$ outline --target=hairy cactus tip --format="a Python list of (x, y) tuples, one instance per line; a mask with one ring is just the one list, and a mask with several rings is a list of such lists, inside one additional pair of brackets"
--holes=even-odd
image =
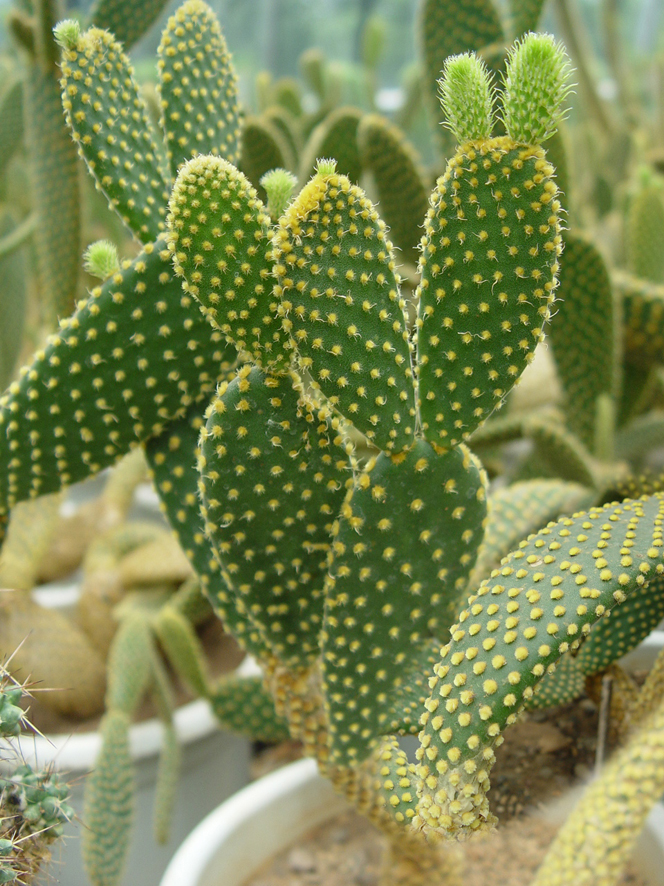
[(503, 85), (503, 119), (507, 134), (516, 142), (532, 145), (540, 144), (553, 135), (568, 110), (565, 103), (573, 88), (570, 78), (572, 67), (564, 46), (548, 34), (528, 33), (512, 47), (508, 55)]
[(67, 19), (60, 22), (54, 27), (53, 32), (56, 43), (64, 50), (68, 51), (76, 47), (81, 33), (80, 23), (76, 20), (72, 19)]
[(117, 248), (110, 240), (100, 240), (91, 244), (84, 253), (84, 268), (89, 274), (102, 280), (106, 280), (120, 269), (120, 265)]
[(464, 53), (448, 57), (445, 61), (442, 76), (438, 81), (440, 102), (446, 118), (445, 124), (453, 133), (460, 144), (491, 137), (494, 119), (493, 107), (494, 99), (494, 90), (491, 76), (484, 61), (473, 53)]
[(266, 173), (260, 178), (260, 183), (267, 193), (267, 208), (272, 219), (277, 220), (283, 213), (291, 198), (297, 183), (297, 178), (290, 172), (281, 168), (277, 168)]

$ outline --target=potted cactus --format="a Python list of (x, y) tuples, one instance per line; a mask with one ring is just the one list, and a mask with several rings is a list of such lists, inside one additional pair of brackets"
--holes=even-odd
[[(601, 504), (602, 485), (589, 470), (582, 483), (519, 490), (531, 519), (499, 567), (473, 573), (480, 549), (486, 565), (505, 542), (501, 507), (487, 512), (487, 475), (471, 448), (527, 367), (551, 317), (563, 244), (558, 186), (545, 147), (565, 109), (569, 70), (563, 49), (546, 35), (527, 34), (508, 53), (502, 93), (497, 95), (484, 61), (467, 52), (446, 61), (440, 87), (443, 109), (457, 146), (431, 195), (423, 226), (413, 316), (409, 315), (386, 226), (364, 191), (324, 158), (298, 194), (293, 176), (278, 170), (262, 178), (267, 205), (238, 168), (242, 125), (235, 74), (218, 22), (202, 0), (187, 0), (166, 24), (159, 51), (160, 135), (151, 122), (121, 44), (107, 31), (66, 21), (58, 25), (64, 107), (71, 135), (97, 184), (143, 247), (136, 259), (119, 262), (104, 245), (88, 252), (103, 278), (0, 399), (0, 526), (22, 499), (38, 497), (98, 472), (140, 444), (169, 520), (219, 618), (261, 665), (275, 707), (267, 708), (239, 685), (223, 703), (249, 732), (280, 716), (334, 786), (389, 837), (392, 861), (385, 882), (437, 882), (446, 870), (443, 841), (485, 830), (495, 823), (487, 795), (495, 749), (524, 707), (570, 699), (653, 629), (662, 615), (661, 492)], [(662, 716), (657, 666), (633, 707), (634, 734), (573, 816), (536, 881), (541, 886), (592, 874), (585, 846), (607, 850), (612, 875), (619, 870), (664, 782), (658, 759)], [(113, 835), (127, 823), (123, 808), (120, 822), (89, 822), (88, 845), (100, 883), (120, 875)], [(420, 734), (416, 760), (399, 748), (399, 735)], [(94, 790), (112, 794), (112, 768), (93, 776)], [(603, 389), (591, 403), (599, 418), (611, 412)], [(544, 525), (562, 513), (572, 513), (590, 489), (592, 508)], [(122, 727), (125, 714), (119, 703), (106, 728)], [(594, 812), (613, 807), (630, 811), (624, 820)], [(504, 134), (494, 136), (497, 111)]]

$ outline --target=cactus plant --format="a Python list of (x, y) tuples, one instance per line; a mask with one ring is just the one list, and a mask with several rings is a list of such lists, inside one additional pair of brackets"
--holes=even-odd
[[(490, 828), (493, 819), (487, 795), (496, 748), (524, 706), (574, 696), (587, 676), (603, 670), (647, 634), (659, 612), (662, 561), (662, 492), (603, 504), (603, 466), (563, 427), (534, 415), (527, 428), (551, 460), (573, 465), (570, 483), (527, 488), (533, 535), (504, 551), (497, 524), (487, 523), (487, 476), (472, 449), (528, 365), (554, 312), (563, 242), (556, 173), (543, 146), (564, 114), (569, 85), (565, 53), (550, 36), (527, 34), (506, 54), (503, 92), (497, 94), (484, 60), (467, 53), (445, 60), (439, 91), (456, 147), (429, 200), (420, 246), (416, 317), (409, 318), (396, 256), (384, 221), (366, 193), (323, 156), (301, 192), (283, 198), (292, 176), (262, 176), (268, 208), (239, 168), (234, 122), (241, 119), (230, 58), (203, 0), (187, 0), (165, 28), (161, 65), (162, 137), (152, 131), (122, 46), (107, 32), (63, 22), (55, 32), (62, 48), (63, 100), (71, 132), (91, 173), (144, 248), (84, 300), (0, 402), (0, 501), (3, 512), (112, 463), (131, 447), (144, 446), (168, 517), (213, 606), (240, 643), (259, 660), (274, 704), (262, 729), (273, 734), (286, 724), (334, 785), (386, 833), (395, 865), (409, 867), (412, 884), (443, 882), (446, 864), (436, 842)], [(113, 661), (138, 645), (140, 667), (123, 681), (108, 679), (107, 762), (90, 788), (102, 807), (125, 749), (128, 715), (151, 680), (165, 712), (168, 697), (152, 652), (156, 637), (192, 685), (251, 727), (266, 700), (253, 701), (243, 686), (209, 687), (186, 624), (169, 607), (151, 615), (131, 610), (113, 646)], [(201, 69), (224, 80), (227, 105), (203, 101), (195, 85), (196, 121), (176, 112), (189, 85), (166, 61), (179, 27), (196, 37)], [(122, 868), (122, 840), (130, 814), (130, 791), (93, 822), (87, 857), (96, 883), (110, 883)], [(473, 572), (483, 540), (504, 560), (486, 576)], [(109, 143), (105, 125), (111, 100), (129, 131)], [(489, 11), (475, 48), (503, 39)], [(397, 736), (420, 732), (415, 762), (398, 746)], [(539, 525), (587, 498), (589, 510)], [(124, 83), (122, 96), (106, 76), (109, 63)], [(508, 414), (504, 438), (525, 425)], [(172, 771), (166, 766), (162, 794), (172, 796)], [(560, 664), (561, 687), (545, 679)]]

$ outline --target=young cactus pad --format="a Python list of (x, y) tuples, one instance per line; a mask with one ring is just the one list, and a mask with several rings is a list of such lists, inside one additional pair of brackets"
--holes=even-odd
[(317, 172), (282, 216), (274, 238), (276, 286), (284, 330), (289, 333), (298, 363), (335, 408), (381, 449), (398, 451), (412, 444), (415, 424), (414, 392), (408, 335), (393, 252), (383, 222), (362, 190), (334, 171), (334, 162), (320, 161)]
[[(482, 138), (483, 127), (476, 123), (476, 137), (460, 145), (433, 193), (421, 245), (417, 346), (421, 419), (426, 437), (448, 447), (462, 441), (502, 403), (507, 394), (531, 360), (553, 303), (561, 241), (559, 214), (560, 210), (553, 170), (540, 146), (517, 144), (511, 137)], [(463, 96), (455, 95), (454, 70), (465, 61), (465, 56), (447, 66), (443, 91), (461, 114)], [(481, 122), (486, 106), (482, 97), (482, 107), (467, 109), (467, 119)], [(460, 121), (455, 126), (459, 135), (470, 135)], [(478, 90), (471, 91), (465, 96), (469, 102)]]

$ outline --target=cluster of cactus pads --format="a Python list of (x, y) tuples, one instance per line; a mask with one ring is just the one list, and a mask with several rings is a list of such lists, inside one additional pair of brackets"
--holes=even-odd
[[(528, 34), (509, 50), (499, 95), (484, 62), (472, 53), (446, 59), (439, 87), (443, 110), (457, 145), (430, 197), (422, 222), (415, 303), (406, 300), (387, 226), (364, 191), (324, 158), (298, 194), (293, 177), (280, 169), (262, 178), (268, 205), (235, 164), (241, 154), (242, 124), (235, 74), (217, 20), (202, 0), (186, 0), (166, 25), (159, 52), (160, 133), (153, 125), (122, 46), (110, 32), (66, 21), (59, 24), (63, 102), (71, 137), (109, 203), (143, 246), (137, 258), (116, 263), (106, 245), (91, 247), (87, 261), (106, 278), (82, 301), (0, 400), (0, 512), (4, 525), (17, 502), (51, 492), (111, 465), (133, 446), (143, 446), (168, 518), (219, 617), (261, 665), (278, 714), (342, 793), (390, 836), (392, 854), (409, 868), (410, 884), (454, 881), (437, 842), (486, 829), (494, 822), (487, 799), (491, 767), (505, 730), (525, 707), (566, 700), (646, 634), (660, 618), (663, 570), (662, 493), (601, 505), (549, 524), (523, 541), (505, 531), (500, 508), (488, 513), (486, 472), (469, 447), (531, 362), (553, 312), (563, 240), (556, 173), (543, 147), (563, 113), (569, 86), (565, 52), (547, 35)], [(592, 828), (595, 844), (612, 846), (612, 869), (593, 883), (610, 886), (664, 780), (647, 770), (648, 795), (630, 809), (629, 826), (581, 812), (572, 839)], [(578, 458), (581, 483), (529, 486), (519, 513), (524, 535), (586, 501), (593, 468)], [(88, 860), (95, 883), (109, 883), (120, 870), (112, 803), (104, 820), (90, 822)], [(111, 685), (107, 731), (125, 733), (128, 711), (147, 680), (149, 661), (126, 696)], [(237, 723), (275, 714), (237, 687), (216, 705)], [(560, 865), (537, 879), (539, 885), (567, 883), (575, 875)], [(415, 761), (399, 748), (398, 736), (420, 733)], [(106, 793), (115, 789), (112, 759), (94, 783)], [(563, 432), (540, 424), (530, 430), (544, 446)], [(145, 623), (130, 626), (138, 641), (151, 648)], [(492, 554), (512, 552), (491, 572)], [(610, 770), (612, 797), (621, 771)], [(603, 802), (600, 787), (588, 809)], [(648, 736), (661, 734), (647, 718)]]

